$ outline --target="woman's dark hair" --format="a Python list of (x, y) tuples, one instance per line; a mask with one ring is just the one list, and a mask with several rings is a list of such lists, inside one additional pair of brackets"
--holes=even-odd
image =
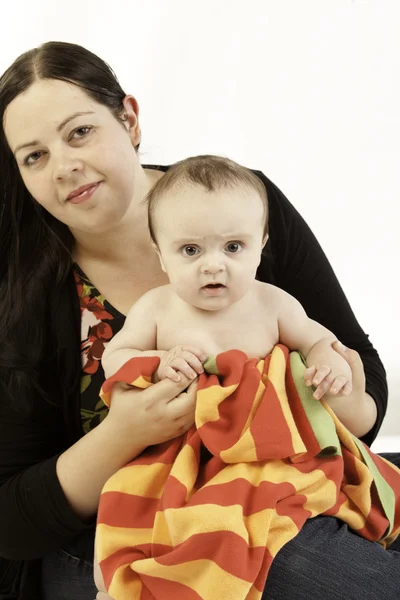
[(61, 42), (48, 42), (19, 56), (0, 78), (0, 341), (0, 396), (6, 395), (12, 399), (29, 397), (28, 390), (36, 390), (42, 397), (46, 396), (40, 384), (40, 364), (47, 351), (48, 335), (48, 298), (53, 287), (62, 284), (70, 271), (72, 264), (71, 253), (74, 239), (67, 226), (56, 219), (41, 207), (33, 198), (24, 185), (15, 160), (6, 139), (4, 129), (4, 114), (10, 103), (36, 81), (42, 79), (52, 79), (61, 80), (79, 86), (89, 97), (108, 108), (118, 120), (122, 119), (124, 92), (111, 68), (101, 59), (88, 50), (78, 45)]

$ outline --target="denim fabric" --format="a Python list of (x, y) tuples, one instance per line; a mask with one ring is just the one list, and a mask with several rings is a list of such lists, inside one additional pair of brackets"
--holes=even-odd
[(351, 531), (344, 523), (332, 517), (316, 517), (306, 523), (299, 534), (280, 551), (273, 561), (261, 600), (400, 600), (400, 553), (393, 550), (385, 550), (378, 544), (369, 542)]
[[(332, 517), (317, 517), (306, 522), (299, 534), (285, 546), (274, 559), (261, 600), (400, 600), (400, 540), (396, 540), (389, 550), (385, 550), (378, 544), (369, 542), (355, 534), (343, 523)], [(96, 590), (93, 580), (93, 549), (94, 531), (76, 541), (67, 548), (42, 560), (42, 600), (95, 600)], [(400, 453), (382, 455), (400, 467)]]
[(41, 576), (41, 584), (42, 588), (41, 597), (42, 600), (95, 600), (97, 592), (93, 577), (94, 535), (94, 529), (75, 540), (65, 548), (42, 559)]

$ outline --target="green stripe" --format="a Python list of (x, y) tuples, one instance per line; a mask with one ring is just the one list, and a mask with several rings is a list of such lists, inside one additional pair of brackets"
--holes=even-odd
[(304, 380), (305, 362), (302, 356), (299, 352), (290, 352), (290, 366), (293, 379), (302, 405), (320, 447), (319, 457), (334, 456), (341, 456), (342, 454), (339, 440), (333, 419), (325, 409), (321, 403), (313, 397), (313, 387), (307, 387)]
[(206, 373), (219, 375), (220, 374), (218, 369), (217, 362), (217, 356), (209, 356), (203, 364), (204, 369)]
[(374, 482), (376, 486), (379, 498), (386, 516), (389, 522), (389, 526), (382, 539), (384, 539), (393, 529), (394, 524), (395, 502), (395, 496), (394, 491), (387, 481), (384, 478), (361, 441), (357, 437), (350, 433), (353, 440), (357, 446), (363, 458), (365, 464), (373, 475)]

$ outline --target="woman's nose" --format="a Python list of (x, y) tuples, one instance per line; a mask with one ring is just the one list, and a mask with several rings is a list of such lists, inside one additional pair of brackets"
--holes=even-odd
[(53, 157), (54, 166), (53, 171), (53, 177), (55, 181), (63, 180), (69, 177), (72, 173), (81, 171), (83, 167), (83, 164), (79, 157), (72, 153), (64, 151)]

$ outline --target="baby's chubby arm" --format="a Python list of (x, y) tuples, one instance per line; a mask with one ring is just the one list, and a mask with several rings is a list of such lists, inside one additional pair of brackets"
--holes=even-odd
[(351, 370), (348, 364), (332, 347), (332, 343), (338, 340), (333, 333), (320, 324), (308, 317), (301, 305), (296, 299), (282, 290), (275, 288), (274, 294), (277, 294), (276, 302), (279, 332), (279, 340), (291, 350), (299, 350), (305, 357), (308, 368), (305, 372), (305, 381), (308, 386), (314, 385), (316, 389), (314, 393), (314, 398), (319, 399), (326, 394), (348, 396), (352, 391), (352, 379)]
[(153, 383), (165, 378), (178, 382), (181, 378), (179, 372), (191, 380), (203, 371), (202, 363), (208, 357), (202, 350), (192, 346), (176, 346), (168, 350), (156, 350), (157, 344), (157, 315), (160, 307), (165, 301), (164, 288), (157, 288), (147, 293), (138, 300), (129, 311), (124, 326), (107, 345), (103, 354), (102, 363), (106, 378), (111, 377), (128, 361), (132, 358), (145, 356), (158, 357), (162, 360), (153, 379)]
[(102, 365), (107, 379), (115, 374), (126, 362), (132, 358), (140, 356), (157, 356), (161, 358), (165, 355), (165, 351), (159, 351), (155, 350), (156, 346), (157, 336), (156, 310), (159, 293), (157, 289), (144, 294), (132, 307), (127, 315), (125, 323), (123, 327), (113, 338), (107, 345), (102, 357)]

